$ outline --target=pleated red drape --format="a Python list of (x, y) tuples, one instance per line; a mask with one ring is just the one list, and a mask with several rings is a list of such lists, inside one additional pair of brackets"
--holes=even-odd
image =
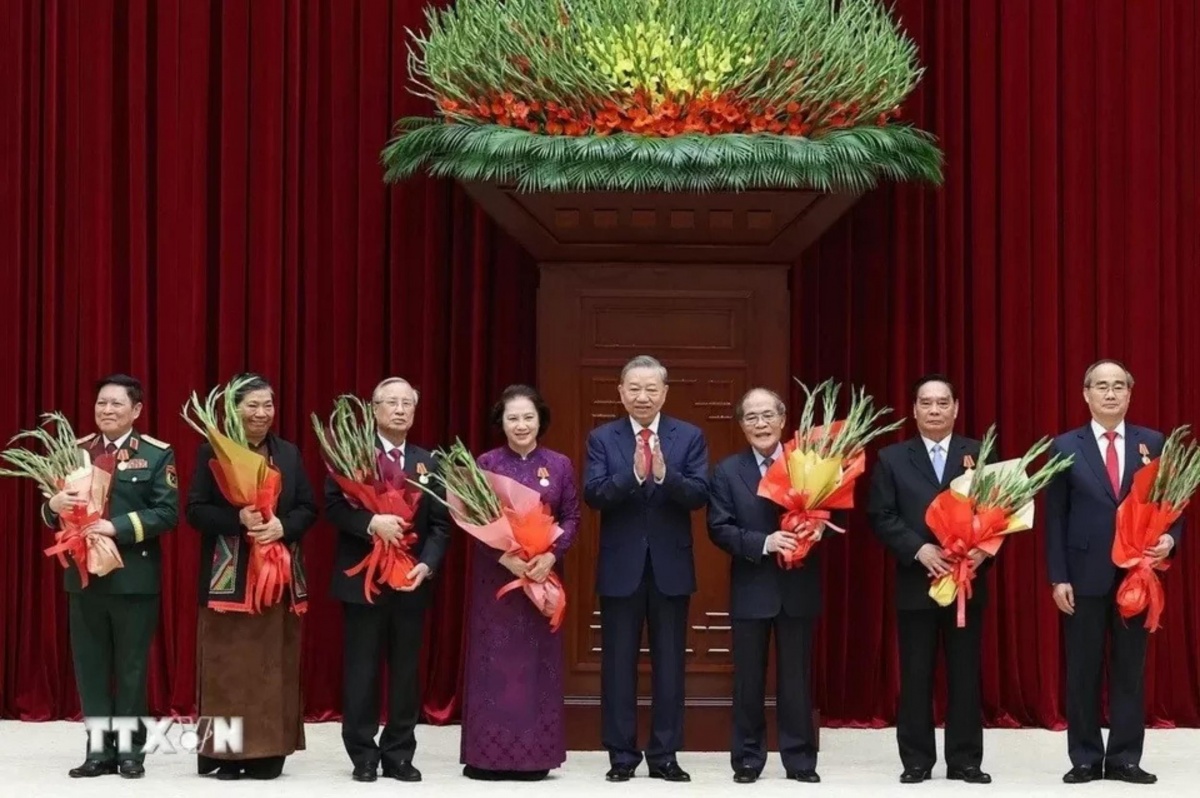
[[(281, 434), (300, 443), (315, 481), (322, 471), (308, 419), (344, 391), (365, 392), (383, 375), (406, 375), (423, 393), (412, 440), (423, 445), (495, 442), (484, 422), (486, 408), (505, 383), (535, 378), (535, 269), (453, 186), (420, 178), (391, 189), (381, 184), (378, 157), (394, 118), (428, 108), (406, 90), (406, 29), (421, 27), (424, 3), (412, 0), (214, 2), (210, 0), (1, 0), (6, 22), (0, 31), (0, 256), (7, 290), (0, 297), (0, 370), (12, 384), (0, 406), (0, 437), (32, 424), (42, 409), (61, 408), (90, 429), (92, 380), (110, 370), (129, 370), (148, 384), (144, 430), (175, 444), (186, 488), (198, 439), (178, 417), (186, 396), (248, 367), (266, 373), (279, 387)], [(991, 0), (951, 3), (900, 0), (896, 9), (918, 43), (928, 72), (907, 111), (942, 138), (949, 158), (945, 188), (885, 187), (870, 194), (809, 253), (796, 271), (793, 357), (798, 377), (851, 379), (903, 409), (909, 380), (926, 369), (949, 370), (963, 387), (963, 429), (977, 434), (996, 420), (1006, 451), (1085, 420), (1078, 387), (1083, 366), (1100, 355), (1127, 358), (1137, 377), (1133, 413), (1138, 422), (1163, 427), (1194, 419), (1200, 408), (1200, 380), (1188, 357), (1200, 339), (1193, 307), (1200, 298), (1200, 218), (1196, 198), (1197, 12), (1190, 1)], [(33, 720), (77, 716), (59, 567), (40, 553), (46, 542), (30, 485), (0, 479), (0, 715)], [(897, 688), (888, 560), (858, 517), (847, 540), (830, 542), (827, 615), (821, 626), (815, 686), (831, 723), (876, 725), (892, 721)], [(1063, 714), (1058, 620), (1049, 600), (1039, 530), (1006, 545), (985, 633), (985, 699), (989, 723), (1058, 726)], [(1187, 540), (1168, 578), (1167, 622), (1150, 647), (1147, 700), (1154, 723), (1200, 724), (1200, 667), (1188, 642), (1200, 637), (1200, 558)], [(183, 525), (165, 541), (162, 625), (152, 653), (151, 708), (156, 713), (192, 711), (197, 535)], [(305, 542), (314, 599), (307, 619), (304, 658), (308, 717), (337, 718), (341, 680), (339, 607), (327, 597), (334, 532), (322, 521)], [(422, 657), (427, 720), (457, 719), (465, 561), (459, 540), (444, 567)]]

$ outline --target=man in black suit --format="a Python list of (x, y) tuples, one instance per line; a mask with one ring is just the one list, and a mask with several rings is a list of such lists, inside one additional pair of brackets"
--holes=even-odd
[[(432, 594), (430, 582), (443, 557), (448, 540), (449, 515), (441, 504), (424, 495), (409, 530), (396, 515), (375, 515), (350, 503), (331, 477), (326, 482), (326, 515), (339, 532), (332, 591), (344, 607), (343, 742), (354, 766), (353, 777), (356, 781), (375, 781), (381, 761), (384, 776), (410, 782), (423, 778), (412, 762), (416, 746), (414, 731), (419, 715), (419, 654), (422, 642), (424, 615)], [(372, 395), (378, 434), (379, 457), (389, 458), (414, 479), (428, 485), (436, 466), (430, 453), (406, 442), (420, 397), (406, 380), (391, 377), (378, 385)], [(398, 592), (384, 586), (371, 605), (364, 596), (363, 571), (351, 578), (345, 574), (370, 554), (375, 536), (390, 541), (411, 531), (418, 537), (412, 549), (418, 562), (409, 575), (415, 584)], [(386, 655), (389, 674), (387, 722), (377, 745), (375, 739), (379, 726), (379, 673), (381, 654)]]
[(749, 443), (749, 447), (722, 460), (713, 470), (708, 515), (709, 534), (714, 543), (732, 556), (730, 582), (732, 641), (734, 665), (734, 723), (731, 752), (735, 783), (756, 782), (766, 762), (764, 700), (769, 640), (774, 629), (777, 665), (777, 721), (780, 752), (787, 778), (810, 783), (821, 781), (816, 771), (817, 754), (810, 687), (812, 629), (821, 608), (820, 562), (816, 547), (810, 551), (801, 566), (786, 571), (777, 565), (776, 553), (796, 549), (796, 535), (779, 529), (782, 508), (757, 494), (758, 484), (772, 463), (784, 455), (780, 441), (786, 420), (786, 407), (779, 395), (762, 387), (749, 390), (733, 411)]
[[(952, 434), (959, 407), (954, 387), (945, 376), (933, 375), (921, 378), (914, 388), (913, 414), (920, 435), (880, 451), (871, 482), (867, 511), (875, 534), (897, 558), (896, 597), (901, 686), (897, 722), (897, 739), (903, 767), (901, 783), (918, 783), (929, 779), (937, 757), (932, 704), (939, 631), (944, 641), (948, 687), (948, 705), (945, 729), (945, 755), (948, 779), (990, 784), (991, 777), (980, 769), (983, 751), (980, 670), (982, 607), (986, 600), (986, 584), (981, 574), (974, 583), (965, 628), (957, 628), (956, 606), (940, 607), (928, 594), (933, 579), (951, 571), (944, 551), (924, 520), (931, 501), (979, 457), (980, 442)], [(986, 568), (986, 554), (977, 550), (970, 553), (978, 568)]]
[[(1139, 767), (1145, 739), (1143, 673), (1148, 636), (1144, 614), (1127, 621), (1120, 616), (1114, 599), (1124, 573), (1111, 562), (1117, 509), (1130, 491), (1135, 473), (1148, 461), (1160, 455), (1165, 442), (1162, 432), (1126, 424), (1134, 377), (1117, 361), (1102, 360), (1088, 368), (1083, 379), (1083, 395), (1092, 415), (1089, 424), (1056, 437), (1051, 452), (1074, 455), (1074, 463), (1046, 489), (1046, 539), (1048, 570), (1056, 605), (1064, 615), (1067, 680), (1066, 709), (1071, 770), (1062, 778), (1065, 783), (1085, 783), (1101, 778), (1141, 784), (1155, 783), (1156, 777)], [(1106, 749), (1101, 733), (1100, 698), (1106, 636), (1110, 638), (1108, 692), (1110, 732)], [(1182, 518), (1144, 555), (1159, 560), (1173, 555), (1182, 529)]]

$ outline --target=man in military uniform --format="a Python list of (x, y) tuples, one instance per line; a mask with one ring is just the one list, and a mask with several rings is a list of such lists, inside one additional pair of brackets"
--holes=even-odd
[[(75, 568), (66, 569), (63, 582), (69, 598), (70, 637), (75, 675), (85, 718), (140, 717), (147, 715), (147, 675), (149, 647), (158, 622), (161, 554), (159, 536), (175, 527), (178, 516), (178, 484), (174, 454), (169, 445), (133, 429), (142, 409), (143, 390), (139, 381), (124, 374), (107, 376), (98, 383), (94, 419), (99, 431), (78, 440), (93, 458), (108, 452), (116, 461), (106, 516), (89, 529), (114, 539), (124, 565), (101, 577), (90, 575), (85, 589)], [(145, 728), (139, 725), (131, 751), (117, 751), (117, 733), (106, 733), (102, 752), (88, 751), (86, 762), (70, 771), (71, 778), (90, 777), (117, 773), (130, 779), (143, 776)], [(72, 505), (86, 504), (86, 496), (60, 491), (41, 508), (44, 522), (57, 529), (59, 514)]]

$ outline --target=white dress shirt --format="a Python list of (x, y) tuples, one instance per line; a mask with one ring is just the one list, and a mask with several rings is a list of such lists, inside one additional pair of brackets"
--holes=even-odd
[[(657, 414), (648, 427), (644, 427), (631, 416), (629, 418), (632, 428), (635, 440), (635, 445), (639, 447), (642, 445), (640, 437), (642, 429), (648, 429), (653, 433), (653, 438), (657, 438), (661, 414)], [(640, 486), (644, 483), (644, 479), (637, 477), (636, 468), (634, 468), (634, 476)], [(661, 480), (655, 479), (656, 484), (661, 484)]]
[[(756, 448), (753, 451), (760, 474), (765, 477), (767, 469), (766, 463), (766, 459)], [(781, 444), (777, 444), (775, 451), (771, 454), (772, 462), (778, 461), (783, 455), (783, 448)], [(764, 541), (763, 552), (764, 557), (769, 553), (766, 541)]]
[(406, 442), (396, 446), (380, 435), (378, 437), (385, 455), (390, 459), (392, 451), (399, 450), (400, 454), (400, 462), (399, 464), (402, 469), (405, 467), (405, 458), (406, 454), (405, 450)]
[[(1122, 420), (1114, 430), (1118, 434), (1115, 441), (1118, 464), (1118, 481), (1123, 482), (1125, 471), (1125, 424)], [(1102, 462), (1107, 463), (1107, 457), (1109, 442), (1106, 436), (1107, 430), (1093, 418), (1090, 426), (1100, 451)]]
[(948, 456), (952, 435), (948, 435), (943, 439), (939, 441), (935, 441), (922, 435), (922, 439), (931, 463), (933, 462), (933, 447), (940, 445), (941, 447), (944, 461), (948, 462)]

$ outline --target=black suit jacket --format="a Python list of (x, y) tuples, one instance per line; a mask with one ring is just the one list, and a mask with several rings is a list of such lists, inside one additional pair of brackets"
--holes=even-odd
[(712, 472), (707, 520), (709, 536), (714, 543), (732, 556), (730, 571), (730, 614), (732, 619), (759, 619), (774, 618), (782, 612), (790, 617), (814, 617), (820, 614), (822, 606), (820, 543), (812, 548), (800, 567), (788, 570), (779, 568), (775, 554), (762, 554), (767, 536), (778, 529), (782, 509), (772, 501), (756, 496), (761, 476), (752, 448), (747, 448), (722, 460)]
[[(373, 538), (368, 529), (373, 513), (350, 503), (332, 478), (327, 477), (325, 485), (325, 515), (338, 532), (336, 558), (332, 582), (332, 593), (340, 601), (367, 605), (364, 589), (365, 570), (352, 577), (345, 575), (372, 552)], [(412, 550), (420, 563), (425, 563), (436, 576), (444, 555), (449, 538), (449, 514), (445, 507), (423, 492), (412, 527), (418, 539)], [(379, 584), (382, 592), (374, 598), (377, 605), (395, 602), (424, 606), (428, 603), (432, 590), (431, 579), (427, 579), (418, 589), (410, 593), (397, 591)], [(437, 471), (437, 464), (429, 452), (408, 442), (405, 446), (404, 470), (414, 482), (419, 479), (418, 465), (422, 463), (429, 474)], [(444, 489), (431, 479), (428, 486), (444, 499)]]
[[(241, 525), (238, 508), (229, 503), (221, 492), (208, 463), (214, 456), (211, 445), (206, 442), (199, 447), (187, 503), (186, 516), (188, 523), (202, 534), (199, 588), (200, 604), (205, 607), (209, 598), (214, 552), (219, 536), (243, 536), (246, 531)], [(295, 445), (270, 433), (266, 441), (271, 462), (281, 472), (282, 486), (275, 512), (283, 528), (282, 543), (299, 544), (307, 531), (317, 520), (317, 508), (311, 486), (298, 449)], [(237, 561), (237, 588), (233, 600), (243, 598), (248, 557), (244, 556)]]
[[(919, 436), (880, 450), (872, 475), (867, 511), (874, 533), (896, 557), (896, 605), (899, 610), (935, 609), (939, 606), (927, 595), (932, 582), (925, 568), (915, 558), (920, 548), (927, 543), (940, 544), (925, 522), (926, 511), (936, 496), (948, 487), (951, 481), (965, 472), (964, 459), (968, 456), (978, 462), (980, 442), (955, 434), (951, 437), (942, 481), (938, 481), (923, 440)], [(972, 604), (985, 604), (987, 592), (985, 576), (992, 562), (989, 558), (981, 566), (973, 586)]]

